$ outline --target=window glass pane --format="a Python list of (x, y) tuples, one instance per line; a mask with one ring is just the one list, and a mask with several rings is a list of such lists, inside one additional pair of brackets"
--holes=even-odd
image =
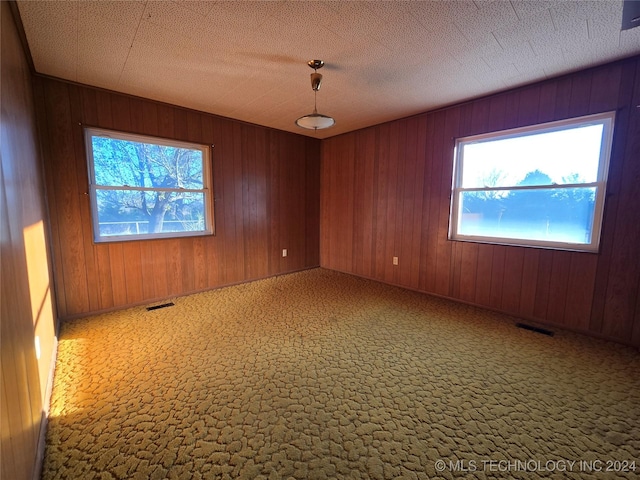
[(199, 189), (203, 189), (203, 156), (201, 150), (138, 142), (99, 136), (92, 136), (92, 143), (94, 164), (95, 184), (105, 186), (115, 186)]
[(98, 213), (99, 232), (100, 236), (153, 234), (172, 232), (196, 232), (205, 230), (204, 193), (194, 192), (178, 192), (138, 191), (114, 189), (97, 189), (96, 194)]
[(462, 164), (462, 181), (460, 186), (464, 188), (507, 187), (522, 185), (540, 185), (587, 183), (597, 182), (603, 134), (603, 123), (591, 125), (509, 138), (500, 138), (460, 144)]
[(580, 188), (555, 188), (530, 190), (470, 191), (460, 192), (458, 235), (491, 237), (582, 244), (591, 244), (591, 230), (594, 213), (596, 193), (596, 187), (584, 187)]

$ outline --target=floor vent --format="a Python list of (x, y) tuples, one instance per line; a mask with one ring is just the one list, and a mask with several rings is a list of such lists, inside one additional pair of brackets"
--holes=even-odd
[(550, 330), (529, 325), (521, 323), (516, 323), (516, 327), (527, 330), (542, 334), (549, 336), (553, 336), (554, 332)]
[(148, 312), (149, 311), (155, 310), (172, 306), (174, 306), (174, 304), (175, 303), (171, 302), (163, 304), (149, 307), (146, 308)]

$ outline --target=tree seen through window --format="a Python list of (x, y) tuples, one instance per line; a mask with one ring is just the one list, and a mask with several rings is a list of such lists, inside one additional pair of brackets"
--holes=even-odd
[(96, 238), (117, 237), (172, 236), (199, 233), (207, 233), (210, 228), (208, 217), (207, 161), (208, 153), (205, 147), (183, 145), (148, 141), (146, 136), (137, 141), (128, 135), (111, 132), (107, 135), (88, 130), (91, 148), (90, 157), (92, 161), (92, 205), (96, 211), (93, 216), (98, 219)]
[(592, 251), (596, 251), (598, 247), (606, 187), (606, 181), (612, 138), (614, 113), (606, 113), (524, 128), (463, 138), (456, 141), (456, 155), (452, 196), (450, 238), (455, 240)]

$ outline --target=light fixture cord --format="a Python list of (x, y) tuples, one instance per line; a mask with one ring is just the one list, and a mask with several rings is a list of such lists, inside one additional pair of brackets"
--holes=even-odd
[[(314, 88), (314, 112), (312, 113), (317, 114), (317, 89)], [(314, 67), (314, 73), (317, 73), (317, 69), (318, 68)]]

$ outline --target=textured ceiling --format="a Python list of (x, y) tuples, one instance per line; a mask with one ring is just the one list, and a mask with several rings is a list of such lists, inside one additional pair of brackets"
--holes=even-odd
[[(36, 71), (47, 75), (166, 102), (274, 128), (323, 138), (598, 64), (640, 53), (640, 27), (621, 32), (622, 1), (463, 1), (357, 2), (267, 1), (17, 1)], [(323, 82), (317, 97), (319, 112), (336, 118), (336, 126), (317, 132), (300, 129), (293, 120), (314, 110), (307, 60), (324, 59)]]

